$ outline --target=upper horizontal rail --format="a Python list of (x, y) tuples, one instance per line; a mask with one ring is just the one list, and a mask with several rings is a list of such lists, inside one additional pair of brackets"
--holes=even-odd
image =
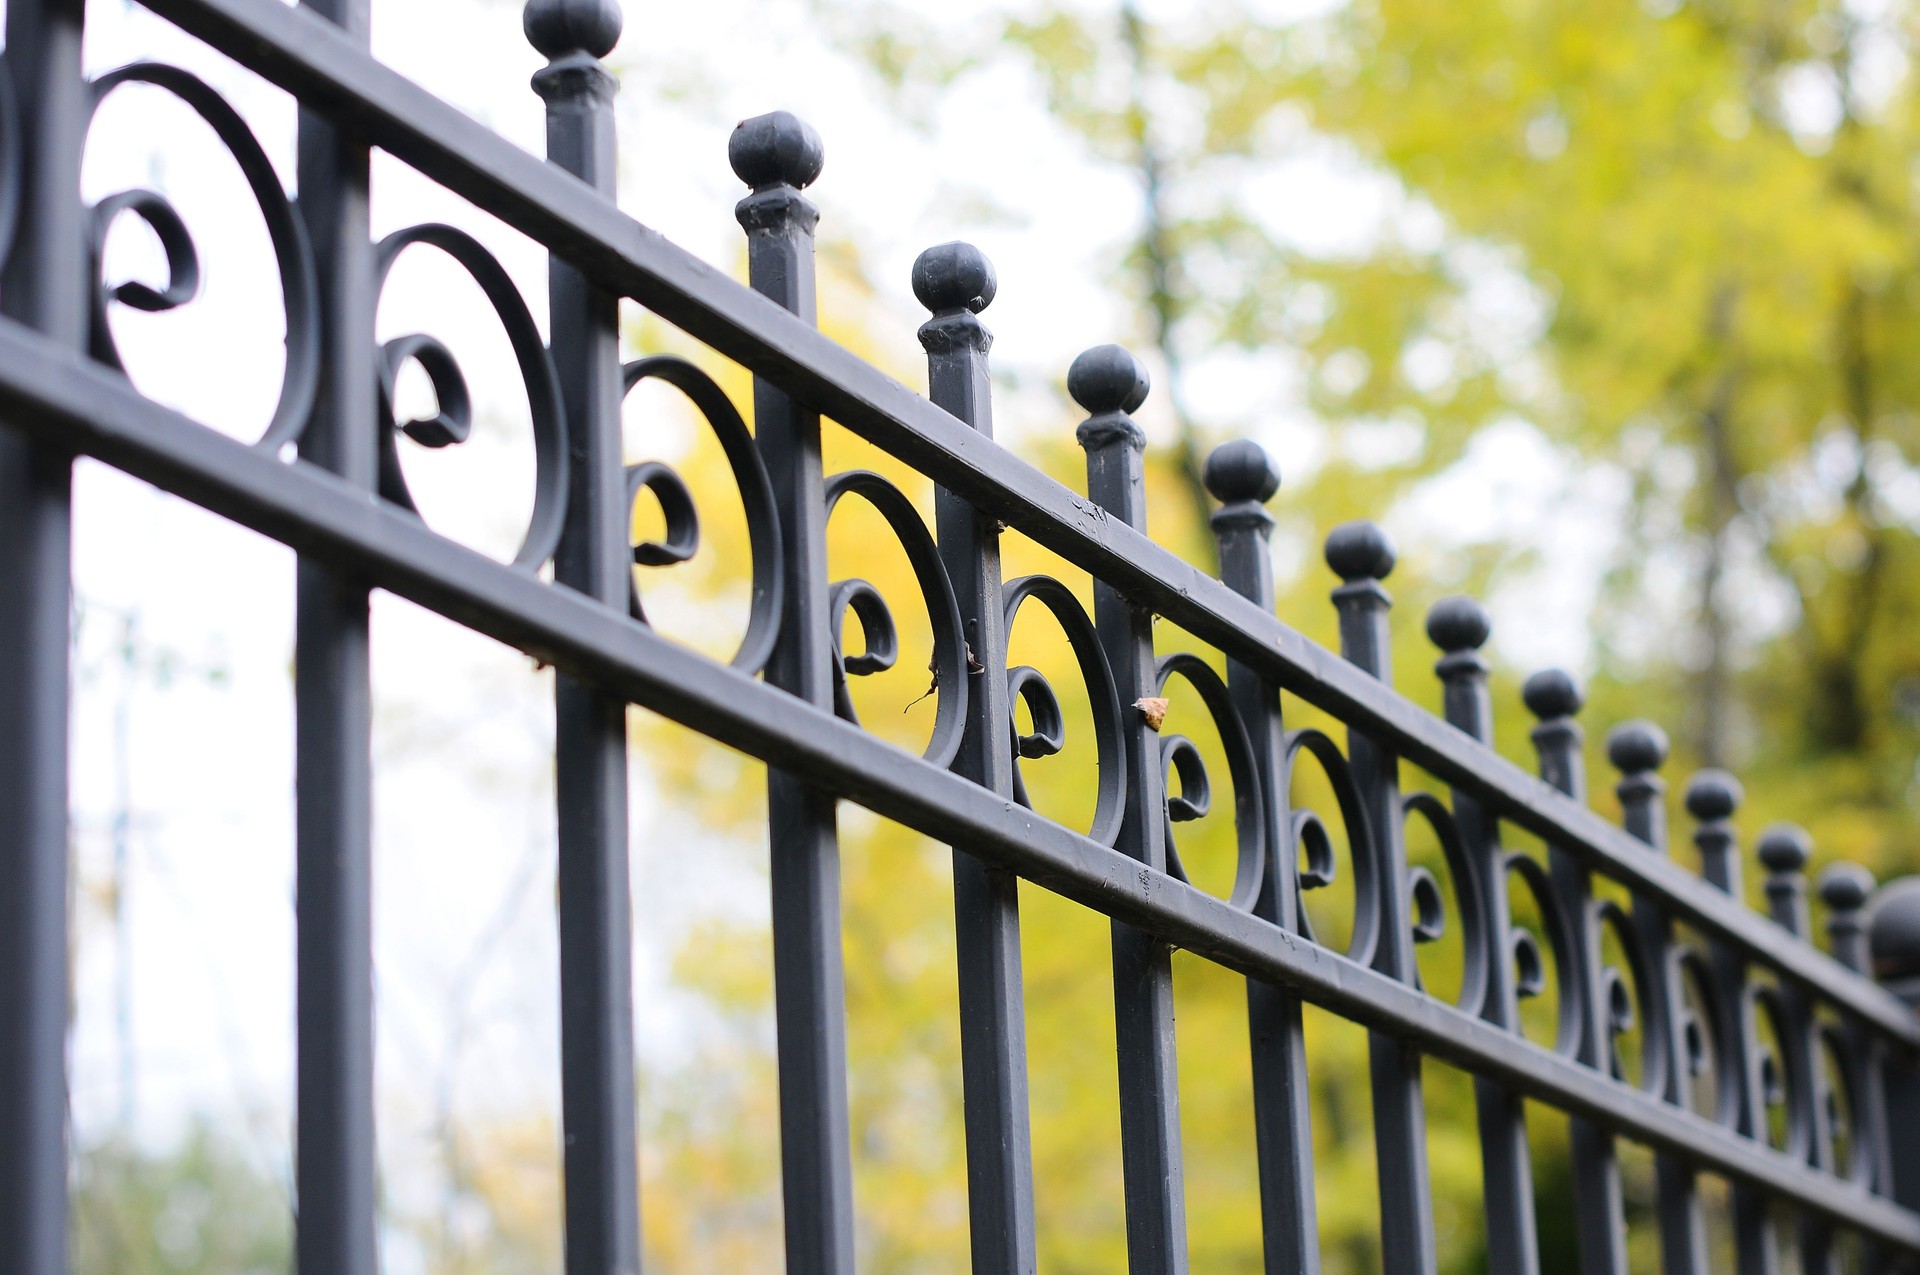
[(1594, 812), (1380, 683), (959, 421), (807, 324), (620, 211), (612, 201), (519, 147), (381, 63), (303, 10), (257, 0), (141, 0), (144, 5), (387, 150), (753, 372), (766, 378), (1029, 537), (1433, 773), (1489, 803), (1504, 818), (1581, 858), (1588, 866), (1646, 895), (1767, 967), (1805, 984), (1908, 1046), (1920, 1046), (1920, 1020), (1887, 991), (1805, 942), (1786, 941), (1773, 922), (1659, 855)]
[(595, 679), (628, 698), (939, 841), (953, 844), (1065, 896), (1252, 977), (1281, 985), (1364, 1026), (1408, 1039), (1425, 1052), (1706, 1168), (1745, 1181), (1910, 1250), (1920, 1251), (1920, 1214), (1618, 1080), (1565, 1058), (1141, 864), (833, 716), (660, 636), (621, 612), (502, 564), (434, 533), (416, 518), (305, 462), (287, 464), (140, 396), (122, 377), (14, 323), (0, 321), (0, 421), (50, 444), (90, 455), (292, 547), (304, 555), (399, 595), (576, 675)]

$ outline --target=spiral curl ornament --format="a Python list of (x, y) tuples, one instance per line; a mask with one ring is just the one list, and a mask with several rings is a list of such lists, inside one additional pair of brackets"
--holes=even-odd
[[(752, 437), (734, 403), (708, 373), (681, 357), (661, 355), (631, 361), (623, 367), (623, 393), (630, 393), (644, 381), (657, 380), (674, 387), (694, 405), (720, 445), (739, 491), (748, 528), (751, 580), (749, 621), (730, 666), (750, 674), (760, 672), (770, 658), (778, 635), (784, 592), (780, 527), (771, 482)], [(631, 548), (634, 564), (655, 567), (675, 565), (690, 560), (698, 550), (700, 537), (696, 501), (676, 470), (658, 461), (646, 461), (629, 466), (626, 471), (629, 517), (642, 492), (651, 492), (659, 504), (667, 527), (663, 539), (636, 543)], [(630, 610), (635, 619), (648, 623), (637, 581), (630, 590)]]
[[(1601, 999), (1600, 1021), (1607, 1038), (1602, 1044), (1610, 1075), (1625, 1082), (1626, 1071), (1618, 1050), (1619, 1037), (1635, 1029), (1638, 1019), (1634, 1008), (1654, 1006), (1654, 972), (1641, 935), (1628, 912), (1612, 899), (1595, 901), (1593, 917), (1597, 928), (1612, 933), (1620, 946), (1628, 967), (1625, 972), (1610, 963), (1602, 967), (1597, 992)], [(1647, 1021), (1641, 1035), (1639, 1089), (1659, 1095), (1665, 1091), (1666, 1069), (1671, 1051), (1653, 1014), (1644, 1014)]]
[(1739, 1090), (1726, 1082), (1735, 1074), (1734, 1039), (1711, 962), (1697, 943), (1677, 945), (1670, 953), (1675, 975), (1670, 983), (1679, 997), (1674, 1019), (1679, 1032), (1678, 1039), (1668, 1042), (1669, 1066), (1678, 1068), (1687, 1101), (1700, 1108), (1693, 1086), (1704, 1076), (1711, 1085), (1712, 1102), (1703, 1113), (1730, 1127), (1737, 1126)]
[(1762, 1113), (1783, 1112), (1784, 1136), (1776, 1140), (1762, 1134), (1780, 1150), (1797, 1159), (1804, 1159), (1812, 1147), (1815, 1123), (1813, 1107), (1814, 1085), (1799, 1063), (1799, 1051), (1790, 1047), (1790, 1024), (1794, 1021), (1779, 986), (1765, 982), (1752, 985), (1746, 992), (1751, 999), (1756, 1026), (1763, 1019), (1772, 1030), (1771, 1040), (1755, 1035), (1752, 1054), (1753, 1083), (1757, 1089)]
[[(1156, 666), (1156, 694), (1163, 694), (1173, 678), (1184, 679), (1199, 695), (1225, 749), (1234, 798), (1234, 817), (1237, 853), (1234, 883), (1227, 903), (1236, 909), (1251, 912), (1262, 890), (1267, 855), (1264, 804), (1252, 745), (1221, 676), (1199, 656), (1183, 652), (1161, 657)], [(1160, 760), (1164, 770), (1180, 779), (1180, 795), (1166, 798), (1168, 872), (1178, 879), (1193, 884), (1179, 855), (1174, 825), (1205, 817), (1211, 804), (1211, 783), (1200, 751), (1186, 735), (1173, 734), (1160, 737)]]
[[(536, 458), (535, 498), (529, 525), (510, 565), (526, 571), (536, 571), (557, 549), (564, 519), (568, 466), (563, 410), (556, 371), (528, 307), (499, 260), (467, 232), (441, 223), (425, 223), (391, 233), (376, 245), (376, 299), (383, 292), (395, 263), (404, 252), (417, 245), (435, 248), (459, 264), (478, 285), (503, 325), (522, 375), (532, 419)], [(402, 433), (430, 450), (466, 442), (472, 427), (471, 397), (456, 358), (438, 339), (417, 332), (383, 342), (379, 361), (381, 429), (380, 495), (398, 506), (419, 514), (400, 463), (397, 439)], [(401, 371), (411, 361), (429, 380), (436, 402), (432, 416), (398, 421), (394, 387)]]
[[(933, 635), (932, 689), (936, 702), (936, 720), (922, 758), (937, 766), (948, 766), (958, 751), (963, 735), (971, 660), (954, 592), (935, 543), (917, 509), (899, 488), (877, 472), (858, 470), (833, 475), (824, 485), (828, 518), (846, 495), (858, 496), (880, 514), (901, 543), (927, 606)], [(829, 585), (829, 616), (834, 655), (834, 690), (837, 715), (859, 726), (846, 679), (875, 674), (893, 666), (898, 654), (897, 630), (883, 596), (867, 581), (850, 578)], [(864, 650), (849, 657), (842, 647), (844, 622), (849, 614), (860, 622)]]
[[(1478, 875), (1450, 808), (1432, 793), (1417, 790), (1401, 797), (1402, 821), (1416, 815), (1426, 822), (1439, 841), (1451, 880), (1464, 941), (1463, 976), (1456, 1004), (1463, 1013), (1478, 1017), (1484, 1006), (1489, 981), (1488, 936), (1477, 886)], [(1429, 870), (1417, 865), (1409, 868), (1410, 909), (1415, 943), (1436, 942), (1444, 933), (1446, 915), (1445, 892)]]
[[(185, 70), (157, 62), (136, 62), (93, 79), (90, 123), (107, 97), (127, 84), (146, 84), (168, 92), (197, 113), (236, 162), (262, 213), (274, 252), (286, 318), (286, 356), (279, 395), (270, 421), (254, 446), (272, 452), (298, 437), (310, 416), (318, 384), (320, 324), (315, 266), (305, 228), (256, 137), (237, 111), (209, 85)], [(185, 306), (199, 295), (201, 275), (198, 253), (185, 222), (162, 194), (135, 188), (106, 196), (90, 209), (91, 278), (90, 353), (97, 360), (125, 374), (126, 369), (109, 321), (112, 303), (151, 313), (162, 313)], [(141, 219), (157, 236), (167, 262), (168, 282), (160, 288), (133, 279), (109, 286), (104, 273), (104, 248), (115, 222), (125, 214)], [(10, 238), (19, 193), (0, 193), (0, 221)], [(17, 130), (7, 106), (7, 124), (0, 124), (0, 144), (17, 153)]]
[[(1289, 731), (1284, 738), (1281, 790), (1290, 793), (1295, 766), (1302, 751), (1315, 758), (1332, 789), (1347, 836), (1354, 873), (1355, 912), (1346, 956), (1358, 964), (1370, 965), (1378, 942), (1379, 927), (1377, 843), (1347, 759), (1333, 739), (1316, 727)], [(1295, 807), (1288, 824), (1295, 864), (1304, 856), (1305, 865), (1296, 869), (1298, 886), (1302, 892), (1332, 885), (1337, 870), (1330, 831), (1321, 816), (1310, 808)], [(1319, 943), (1304, 906), (1299, 911), (1300, 932), (1311, 941)]]
[[(1552, 1049), (1564, 1058), (1577, 1058), (1580, 1042), (1580, 1009), (1573, 957), (1572, 933), (1547, 869), (1538, 860), (1519, 852), (1506, 852), (1502, 861), (1509, 881), (1518, 877), (1534, 900), (1554, 963), (1556, 999), (1558, 1012)], [(1507, 958), (1514, 962), (1516, 999), (1529, 999), (1544, 993), (1546, 986), (1543, 956), (1537, 938), (1527, 928), (1512, 926), (1506, 938)], [(1498, 949), (1489, 954), (1498, 958)]]
[(1850, 1181), (1872, 1187), (1877, 1156), (1873, 1140), (1877, 1133), (1862, 1120), (1860, 1102), (1869, 1085), (1867, 1062), (1848, 1029), (1834, 1021), (1819, 1021), (1812, 1028), (1817, 1034), (1815, 1055), (1816, 1074), (1808, 1078), (1807, 1103), (1824, 1109), (1822, 1128), (1829, 1142), (1826, 1150), (1837, 1173)]
[[(1091, 619), (1070, 590), (1053, 576), (1031, 575), (1008, 581), (1004, 593), (1004, 623), (1009, 634), (1022, 607), (1031, 600), (1052, 614), (1066, 636), (1086, 688), (1092, 712), (1098, 781), (1096, 807), (1088, 838), (1111, 848), (1117, 838), (1124, 814), (1124, 797), (1128, 781), (1121, 710), (1116, 683)], [(1022, 774), (1021, 759), (1035, 760), (1058, 754), (1066, 744), (1064, 720), (1059, 701), (1043, 674), (1027, 665), (1007, 670), (1010, 714), (1025, 701), (1035, 729), (1023, 735), (1014, 724), (1014, 796), (1023, 807), (1033, 808)]]

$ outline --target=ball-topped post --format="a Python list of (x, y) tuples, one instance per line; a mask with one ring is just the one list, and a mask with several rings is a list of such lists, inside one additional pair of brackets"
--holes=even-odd
[(618, 0), (528, 0), (523, 10), (523, 31), (530, 44), (552, 62), (577, 53), (596, 60), (606, 57), (618, 43), (623, 29), (624, 17)]
[(1849, 968), (1865, 974), (1870, 963), (1863, 910), (1874, 891), (1875, 880), (1871, 872), (1857, 864), (1842, 861), (1830, 864), (1819, 874), (1816, 884), (1818, 894), (1827, 911), (1826, 928), (1833, 957)]
[(1736, 832), (1731, 821), (1744, 796), (1742, 787), (1734, 775), (1717, 767), (1697, 771), (1689, 780), (1684, 795), (1685, 808), (1698, 824), (1693, 838), (1701, 856), (1703, 876), (1714, 886), (1736, 898), (1741, 897), (1742, 887)]
[(1328, 566), (1347, 584), (1370, 580), (1382, 580), (1389, 576), (1397, 563), (1397, 555), (1392, 540), (1382, 527), (1372, 521), (1360, 520), (1339, 525), (1326, 536), (1324, 555)]
[(1449, 722), (1484, 742), (1492, 737), (1491, 701), (1487, 691), (1488, 665), (1479, 652), (1491, 635), (1491, 617), (1477, 600), (1461, 594), (1439, 599), (1429, 610), (1426, 621), (1427, 636), (1442, 653), (1434, 668), (1443, 683), (1443, 713)]
[(1114, 343), (1088, 348), (1074, 359), (1067, 373), (1067, 392), (1088, 415), (1077, 428), (1076, 439), (1087, 455), (1089, 497), (1108, 512), (1141, 532), (1146, 531), (1144, 454), (1147, 438), (1131, 415), (1144, 404), (1152, 383), (1145, 367), (1130, 351)]
[(1384, 529), (1370, 521), (1353, 521), (1335, 527), (1327, 536), (1323, 550), (1327, 564), (1344, 582), (1331, 593), (1340, 618), (1341, 654), (1382, 681), (1391, 682), (1387, 619), (1392, 599), (1380, 582), (1391, 573), (1396, 561), (1394, 546)]
[(1622, 774), (1615, 791), (1621, 801), (1626, 830), (1661, 853), (1666, 851), (1665, 811), (1662, 802), (1666, 785), (1657, 772), (1667, 759), (1670, 748), (1668, 738), (1661, 728), (1649, 721), (1635, 720), (1617, 725), (1607, 736), (1608, 761)]
[(991, 262), (977, 247), (962, 241), (933, 246), (920, 253), (912, 268), (911, 285), (915, 296), (932, 314), (918, 331), (919, 340), (929, 356), (929, 397), (991, 437), (992, 429), (986, 362), (993, 336), (977, 316), (992, 302), (997, 291), (997, 277)]
[(733, 171), (743, 182), (757, 191), (784, 185), (800, 191), (816, 181), (824, 166), (824, 145), (817, 130), (790, 112), (779, 110), (740, 121), (728, 139), (728, 158)]
[(1804, 936), (1810, 931), (1804, 870), (1811, 856), (1812, 842), (1805, 830), (1791, 823), (1776, 823), (1763, 831), (1756, 844), (1756, 856), (1768, 875), (1765, 884), (1770, 913), (1777, 922), (1797, 936)]
[(1920, 876), (1907, 876), (1891, 881), (1877, 892), (1870, 907), (1867, 936), (1872, 972), (1875, 978), (1907, 1003), (1920, 1009)]
[(1272, 611), (1275, 598), (1268, 541), (1274, 521), (1264, 505), (1277, 493), (1282, 477), (1268, 452), (1252, 439), (1237, 439), (1217, 445), (1207, 456), (1202, 477), (1207, 491), (1221, 506), (1210, 514), (1222, 581), (1266, 611)]
[(1067, 381), (1069, 393), (1079, 405), (1091, 414), (1132, 413), (1144, 404), (1152, 383), (1143, 364), (1131, 352), (1116, 344), (1105, 344), (1083, 351), (1070, 365)]
[(916, 298), (932, 313), (939, 315), (963, 311), (978, 314), (991, 303), (997, 293), (997, 276), (992, 264), (981, 250), (969, 243), (956, 241), (930, 247), (918, 255), (912, 270), (911, 285)]
[(1584, 693), (1577, 679), (1565, 669), (1551, 668), (1530, 674), (1522, 688), (1522, 701), (1537, 722), (1530, 735), (1539, 761), (1540, 775), (1547, 783), (1582, 802), (1586, 795), (1585, 771), (1581, 759), (1584, 732), (1576, 718), (1584, 705)]
[(1218, 445), (1208, 456), (1203, 468), (1203, 482), (1209, 494), (1225, 506), (1244, 504), (1263, 505), (1277, 493), (1282, 478), (1266, 449), (1250, 439), (1237, 439)]

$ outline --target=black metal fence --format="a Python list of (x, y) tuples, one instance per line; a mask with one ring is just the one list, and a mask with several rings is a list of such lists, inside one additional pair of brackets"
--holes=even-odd
[[(744, 122), (731, 141), (752, 286), (740, 286), (616, 209), (610, 52), (622, 27), (614, 0), (530, 0), (525, 31), (550, 62), (533, 83), (548, 106), (548, 161), (535, 160), (370, 57), (368, 0), (143, 0), (148, 7), (300, 100), (296, 207), (242, 118), (194, 75), (149, 62), (84, 79), (82, 0), (10, 0), (0, 170), (0, 802), (0, 1272), (55, 1275), (66, 1267), (67, 777), (70, 463), (88, 454), (297, 549), (297, 1264), (309, 1273), (372, 1275), (376, 1268), (370, 928), (368, 591), (385, 588), (556, 666), (566, 1265), (572, 1275), (632, 1272), (640, 1266), (630, 974), (625, 705), (640, 704), (768, 763), (782, 1161), (789, 1271), (854, 1270), (836, 812), (845, 800), (953, 845), (972, 1263), (981, 1272), (1031, 1272), (1036, 1266), (1017, 879), (1111, 916), (1128, 1249), (1136, 1273), (1187, 1268), (1170, 954), (1177, 945), (1247, 976), (1266, 1270), (1318, 1269), (1303, 1001), (1368, 1028), (1385, 1269), (1411, 1275), (1436, 1268), (1421, 1072), (1429, 1054), (1475, 1075), (1490, 1268), (1538, 1271), (1527, 1103), (1570, 1120), (1582, 1271), (1627, 1270), (1618, 1138), (1654, 1149), (1663, 1270), (1707, 1269), (1700, 1173), (1728, 1178), (1740, 1271), (1778, 1269), (1773, 1211), (1790, 1212), (1806, 1272), (1850, 1266), (1905, 1270), (1920, 1251), (1920, 892), (1842, 867), (1821, 878), (1829, 953), (1810, 934), (1805, 835), (1781, 826), (1758, 841), (1771, 914), (1744, 906), (1732, 778), (1706, 771), (1685, 791), (1705, 881), (1668, 858), (1662, 735), (1631, 722), (1608, 737), (1626, 826), (1607, 823), (1584, 803), (1580, 690), (1557, 671), (1528, 681), (1538, 776), (1491, 751), (1484, 611), (1452, 598), (1430, 614), (1445, 720), (1398, 696), (1387, 682), (1388, 539), (1372, 524), (1346, 524), (1328, 538), (1342, 650), (1320, 649), (1275, 618), (1267, 541), (1276, 476), (1257, 446), (1229, 443), (1207, 462), (1222, 578), (1210, 578), (1144, 536), (1143, 369), (1118, 346), (1088, 350), (1068, 373), (1087, 459), (1087, 495), (1063, 488), (992, 441), (987, 260), (963, 243), (929, 249), (914, 268), (932, 391), (923, 399), (815, 331), (812, 243), (819, 137), (785, 113)], [(209, 123), (251, 184), (275, 251), (286, 308), (287, 366), (272, 424), (247, 446), (144, 398), (119, 369), (109, 311), (183, 306), (198, 287), (193, 240), (164, 198), (138, 189), (83, 206), (78, 161), (98, 101), (132, 81), (169, 91)], [(470, 424), (460, 369), (432, 337), (375, 342), (373, 311), (394, 258), (424, 245), (471, 273), (505, 324), (524, 377), (537, 440), (537, 501), (520, 551), (503, 565), (434, 533), (413, 509), (395, 450), (399, 433), (431, 448), (461, 442)], [(690, 491), (668, 468), (623, 464), (621, 397), (649, 378), (681, 389), (718, 433), (748, 512), (753, 620), (730, 665), (703, 658), (649, 629), (630, 567), (685, 557), (699, 534)], [(868, 585), (827, 578), (825, 521), (846, 495), (871, 503), (898, 534), (931, 609), (937, 706), (932, 743), (917, 757), (860, 730), (844, 687), (890, 640), (886, 607)], [(1085, 834), (1029, 810), (1019, 765), (1061, 748), (1060, 702), (1034, 669), (1007, 667), (1006, 632), (1026, 602), (1058, 618), (1086, 683), (1099, 762), (1097, 810)], [(550, 345), (497, 260), (464, 232), (434, 224), (369, 238), (369, 148), (383, 149), (550, 249)], [(1200, 694), (1228, 756), (1240, 858), (1230, 898), (1189, 884), (1173, 836), (1208, 786), (1193, 744), (1160, 728), (1164, 689), (1177, 678)], [(1357, 904), (1346, 951), (1313, 942), (1297, 894), (1328, 876), (1330, 824), (1287, 798), (1302, 753), (1326, 772), (1350, 850)], [(754, 373), (753, 432), (714, 381), (684, 360), (620, 361), (616, 305), (625, 296)], [(935, 483), (935, 526), (879, 475), (822, 473), (823, 413)], [(168, 285), (104, 284), (99, 257), (111, 221), (141, 218), (166, 248)], [(1094, 577), (1093, 614), (1053, 578), (1002, 579), (999, 539), (1012, 528)], [(1467, 971), (1455, 1003), (1423, 990), (1413, 952), (1451, 916), (1463, 937)], [(1561, 1009), (1555, 1042), (1526, 1040), (1516, 1009), (1552, 972)], [(433, 381), (437, 416), (397, 420), (391, 385), (408, 362)], [(1405, 827), (1416, 814), (1439, 836), (1454, 889), (1407, 861)], [(646, 488), (667, 515), (662, 540), (631, 544), (630, 507)], [(1155, 650), (1156, 616), (1209, 644), (1225, 662)], [(1348, 741), (1282, 723), (1291, 696), (1347, 724)], [(1543, 919), (1536, 934), (1509, 919), (1516, 882)], [(1502, 849), (1508, 825), (1545, 841), (1544, 859)], [(867, 653), (845, 655), (839, 633), (849, 614), (867, 631)], [(1450, 803), (1400, 778), (1410, 766), (1451, 788)], [(1638, 1058), (1619, 1057), (1637, 1015)]]

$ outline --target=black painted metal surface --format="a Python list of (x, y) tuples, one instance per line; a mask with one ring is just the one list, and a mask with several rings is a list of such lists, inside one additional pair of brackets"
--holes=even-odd
[[(288, 358), (280, 401), (257, 443), (236, 442), (142, 397), (118, 366), (112, 309), (173, 310), (198, 291), (192, 232), (158, 194), (128, 191), (96, 205), (90, 242), (74, 176), (92, 112), (76, 0), (13, 0), (0, 105), (0, 631), (10, 651), (0, 697), (0, 1275), (55, 1275), (65, 1269), (67, 468), (89, 454), (298, 550), (298, 1261), (302, 1271), (370, 1275), (377, 1267), (370, 936), (368, 590), (383, 587), (555, 666), (567, 1267), (574, 1275), (642, 1267), (634, 1107), (625, 712), (637, 703), (768, 763), (783, 1174), (789, 1271), (855, 1270), (836, 807), (848, 800), (953, 846), (972, 1267), (979, 1272), (1031, 1273), (1036, 1251), (1019, 901), (1022, 880), (1111, 917), (1130, 1269), (1182, 1273), (1188, 1256), (1170, 952), (1179, 946), (1246, 976), (1266, 1271), (1312, 1272), (1319, 1264), (1302, 1003), (1317, 1004), (1368, 1029), (1386, 1267), (1416, 1274), (1436, 1266), (1422, 1084), (1427, 1056), (1475, 1075), (1491, 1270), (1538, 1271), (1527, 1101), (1571, 1120), (1577, 1226), (1585, 1275), (1626, 1271), (1618, 1138), (1657, 1153), (1661, 1252), (1672, 1275), (1707, 1266), (1698, 1175), (1731, 1179), (1739, 1270), (1776, 1270), (1775, 1213), (1794, 1216), (1806, 1269), (1826, 1271), (1850, 1229), (1875, 1270), (1920, 1260), (1920, 883), (1873, 884), (1842, 864), (1820, 878), (1831, 956), (1811, 941), (1804, 834), (1782, 826), (1757, 839), (1768, 911), (1745, 905), (1735, 779), (1707, 771), (1686, 786), (1705, 880), (1668, 860), (1659, 729), (1629, 722), (1609, 739), (1627, 826), (1612, 827), (1585, 806), (1579, 688), (1552, 670), (1527, 683), (1541, 778), (1492, 753), (1485, 611), (1456, 597), (1429, 614), (1445, 717), (1431, 716), (1386, 683), (1389, 541), (1366, 522), (1330, 534), (1342, 650), (1313, 646), (1275, 617), (1266, 537), (1279, 475), (1257, 446), (1231, 442), (1208, 462), (1223, 577), (1212, 579), (1147, 539), (1141, 364), (1116, 345), (1088, 350), (1067, 373), (1089, 466), (1085, 497), (1056, 484), (994, 442), (984, 311), (997, 287), (991, 263), (965, 243), (933, 247), (914, 266), (931, 394), (915, 395), (816, 331), (809, 187), (824, 162), (814, 130), (781, 111), (742, 123), (730, 146), (750, 264), (743, 287), (618, 211), (609, 54), (622, 31), (614, 0), (531, 0), (524, 12), (548, 114), (548, 162), (535, 161), (370, 58), (368, 0), (146, 0), (151, 7), (300, 98), (299, 205), (289, 200), (244, 121), (203, 83), (173, 68), (142, 63), (96, 80), (92, 99), (135, 80), (168, 90), (201, 114), (241, 166), (272, 238), (286, 307)], [(431, 249), (469, 272), (507, 329), (535, 423), (534, 512), (513, 561), (485, 559), (424, 524), (399, 469), (397, 441), (456, 446), (473, 424), (460, 367), (431, 335), (373, 341), (373, 306), (396, 258)], [(655, 635), (629, 565), (684, 561), (700, 538), (693, 492), (664, 464), (624, 464), (619, 403), (649, 378), (683, 392), (720, 440), (748, 516), (753, 606), (742, 648), (724, 665)], [(934, 631), (932, 740), (917, 756), (862, 730), (846, 683), (895, 659), (893, 604), (865, 581), (829, 578), (826, 522), (844, 499), (868, 503), (900, 539)], [(549, 248), (549, 345), (500, 263), (464, 232), (432, 224), (368, 239), (368, 148), (381, 146)], [(1064, 747), (1062, 696), (1086, 696), (1099, 768), (1093, 826), (1082, 834), (1032, 811), (1020, 768)], [(620, 363), (617, 304), (630, 297), (755, 374), (753, 431), (709, 374), (676, 357)], [(99, 284), (100, 227), (128, 214), (148, 222), (167, 253), (168, 286)], [(934, 520), (879, 474), (823, 471), (823, 413), (931, 480)], [(1194, 887), (1179, 856), (1179, 824), (1230, 808), (1239, 861), (1225, 898)], [(1051, 613), (1069, 639), (1081, 687), (1008, 666), (1007, 631), (1028, 604)], [(1315, 941), (1299, 896), (1330, 879), (1336, 825), (1352, 848), (1353, 940), (1342, 952)], [(1002, 577), (1000, 540), (1025, 534), (1092, 576), (1092, 611), (1059, 579)], [(1228, 760), (1221, 776), (1162, 714), (1173, 682), (1197, 693)], [(1466, 962), (1455, 1001), (1422, 986), (1415, 945), (1454, 925)], [(1520, 1001), (1544, 989), (1550, 964), (1561, 1003), (1555, 1040), (1543, 1046), (1521, 1032)], [(412, 363), (433, 382), (435, 416), (398, 420), (392, 383)], [(1322, 707), (1348, 727), (1348, 741), (1284, 726), (1283, 697)], [(1405, 825), (1416, 816), (1439, 838), (1449, 881), (1407, 861)], [(1335, 801), (1318, 811), (1294, 802), (1293, 768), (1308, 757), (1326, 773)], [(661, 541), (631, 543), (631, 502), (646, 490), (666, 515)], [(1155, 619), (1175, 623), (1212, 649), (1162, 651)], [(1544, 860), (1503, 849), (1509, 824), (1545, 839)], [(1540, 922), (1514, 925), (1516, 881)]]

